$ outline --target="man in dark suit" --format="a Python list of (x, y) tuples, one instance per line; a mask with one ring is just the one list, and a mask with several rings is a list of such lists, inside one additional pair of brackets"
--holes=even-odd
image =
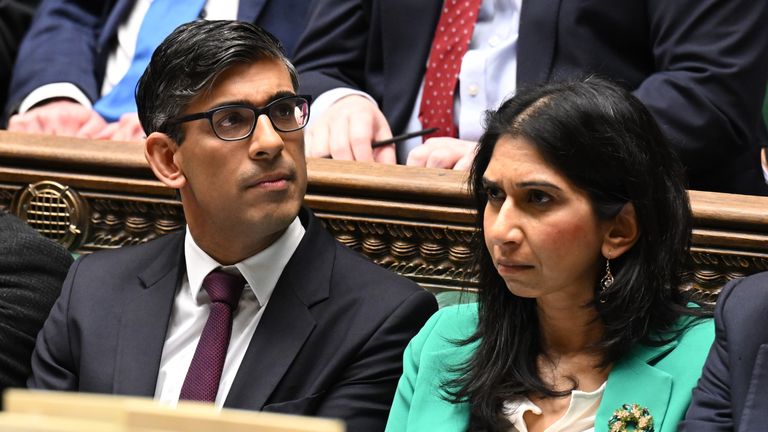
[[(102, 139), (140, 139), (143, 133), (134, 111), (117, 121), (103, 117), (91, 107), (119, 81), (131, 61), (142, 19), (149, 6), (149, 0), (115, 0), (96, 2), (85, 0), (44, 0), (20, 49), (17, 63), (14, 68), (7, 104), (3, 113), (6, 119), (21, 109), (25, 114), (14, 116), (8, 126), (10, 130), (22, 132), (48, 133)], [(207, 0), (199, 15), (211, 19), (235, 19), (255, 23), (276, 35), (290, 57), (298, 38), (306, 23), (307, 15), (312, 0), (245, 0), (225, 2), (217, 0)]]
[(30, 361), (35, 339), (59, 294), (62, 282), (72, 261), (72, 257), (64, 247), (42, 236), (21, 220), (0, 210), (0, 394), (8, 387), (22, 387), (30, 374)]
[[(139, 246), (95, 253), (76, 261), (65, 282), (61, 296), (39, 336), (32, 364), (30, 387), (147, 396), (170, 402), (180, 399), (210, 400), (220, 406), (342, 418), (350, 431), (382, 431), (401, 370), (401, 354), (410, 339), (437, 308), (434, 297), (410, 281), (381, 268), (336, 242), (309, 210), (301, 208), (307, 181), (302, 129), (308, 116), (308, 100), (294, 93), (298, 85), (296, 73), (273, 37), (251, 23), (200, 20), (179, 27), (159, 46), (140, 81), (136, 96), (142, 125), (148, 134), (144, 152), (157, 178), (180, 193), (188, 229)], [(213, 367), (203, 361), (211, 352), (208, 328), (226, 302), (232, 330), (223, 364)], [(237, 281), (228, 291), (244, 288), (241, 296), (221, 302), (209, 281), (212, 276)], [(199, 378), (217, 377), (210, 397), (198, 396)]]
[(692, 401), (680, 430), (685, 431), (758, 431), (766, 429), (765, 416), (768, 411), (768, 328), (765, 324), (768, 316), (768, 272), (729, 282), (718, 297), (715, 313), (715, 324), (716, 336), (697, 386), (694, 390)]
[[(481, 132), (482, 110), (492, 108), (508, 94), (488, 92), (487, 88), (513, 89), (576, 75), (598, 74), (623, 84), (646, 104), (671, 139), (686, 168), (691, 189), (768, 195), (759, 164), (759, 144), (768, 142), (768, 133), (759, 118), (761, 98), (768, 76), (768, 2), (707, 0), (617, 2), (609, 0), (587, 1), (540, 0), (534, 1), (484, 1), (469, 51), (498, 50), (506, 39), (509, 47), (497, 56), (476, 56), (469, 63), (470, 69), (487, 68), (477, 81), (465, 77), (465, 63), (461, 64), (459, 115), (483, 98), (488, 100), (471, 120)], [(381, 148), (371, 151), (369, 142), (423, 127), (414, 116), (433, 38), (444, 2), (440, 0), (320, 0), (297, 47), (295, 62), (302, 78), (303, 90), (317, 97), (337, 87), (364, 91), (371, 99), (350, 95), (336, 101), (323, 116), (318, 108), (307, 132), (308, 156), (330, 154), (335, 158), (395, 162), (393, 149)], [(465, 136), (460, 123), (458, 138), (435, 137), (407, 154), (398, 153), (398, 162), (446, 168), (469, 165), (478, 135)], [(518, 5), (506, 22), (494, 22), (512, 4)], [(500, 63), (517, 61), (507, 68), (498, 73)]]

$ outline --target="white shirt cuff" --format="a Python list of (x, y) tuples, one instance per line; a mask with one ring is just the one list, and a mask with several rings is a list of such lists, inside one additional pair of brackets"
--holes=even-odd
[(309, 121), (307, 126), (310, 126), (313, 122), (313, 120), (319, 119), (329, 108), (332, 104), (347, 96), (354, 95), (359, 95), (365, 97), (377, 106), (379, 106), (374, 99), (368, 94), (362, 91), (340, 87), (325, 92), (319, 95), (313, 102), (311, 106), (311, 112)]
[(71, 83), (63, 82), (47, 84), (37, 88), (24, 98), (21, 103), (19, 109), (19, 114), (23, 114), (37, 104), (48, 99), (61, 98), (70, 98), (88, 108), (92, 108), (92, 103), (88, 98), (78, 87)]

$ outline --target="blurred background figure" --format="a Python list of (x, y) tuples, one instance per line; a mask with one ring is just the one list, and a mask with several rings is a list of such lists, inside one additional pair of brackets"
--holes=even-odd
[(177, 26), (200, 17), (208, 19), (236, 19), (257, 24), (277, 36), (289, 57), (305, 25), (309, 8), (313, 0), (120, 0), (105, 2), (95, 2), (84, 0), (44, 0), (20, 49), (12, 80), (5, 115), (9, 118), (8, 129), (14, 131), (52, 134), (100, 139), (135, 140), (144, 136), (136, 114), (134, 91), (139, 77), (144, 70), (155, 47)]
[[(649, 108), (685, 166), (690, 188), (735, 193), (768, 194), (759, 163), (759, 150), (768, 140), (768, 132), (759, 117), (768, 74), (768, 2), (708, 0), (685, 0), (665, 2), (566, 1), (476, 0), (458, 1), (320, 0), (297, 49), (295, 63), (301, 74), (302, 90), (315, 96), (311, 121), (307, 131), (307, 154), (314, 157), (329, 154), (334, 158), (399, 163), (420, 166), (467, 169), (482, 131), (483, 111), (496, 108), (519, 88), (545, 82), (594, 74), (612, 79), (634, 93)], [(440, 130), (423, 142), (420, 137), (395, 146), (371, 149), (371, 141), (434, 126)]]
[(12, 69), (20, 43), (29, 26), (36, 7), (39, 1), (33, 0), (20, 1), (12, 0), (0, 0), (0, 107), (5, 107), (10, 81)]
[(68, 251), (57, 243), (43, 237), (20, 219), (0, 211), (0, 393), (8, 387), (25, 387), (26, 380), (31, 371), (30, 360), (36, 337), (58, 295), (72, 260)]

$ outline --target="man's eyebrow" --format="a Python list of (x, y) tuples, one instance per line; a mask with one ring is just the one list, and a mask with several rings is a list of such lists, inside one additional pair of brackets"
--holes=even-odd
[(297, 95), (293, 92), (285, 90), (280, 90), (271, 95), (266, 101), (266, 102), (259, 106), (252, 104), (251, 101), (244, 99), (237, 99), (227, 100), (220, 102), (216, 104), (209, 109), (214, 109), (225, 106), (232, 105), (245, 105), (245, 106), (261, 108), (278, 99), (285, 97), (291, 96), (295, 96)]

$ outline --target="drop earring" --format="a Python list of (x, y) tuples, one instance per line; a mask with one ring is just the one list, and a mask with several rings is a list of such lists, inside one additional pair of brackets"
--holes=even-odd
[(601, 288), (599, 298), (600, 303), (606, 303), (605, 295), (605, 291), (612, 286), (614, 282), (614, 278), (611, 272), (610, 265), (610, 259), (606, 259), (606, 263), (605, 274), (600, 281)]

